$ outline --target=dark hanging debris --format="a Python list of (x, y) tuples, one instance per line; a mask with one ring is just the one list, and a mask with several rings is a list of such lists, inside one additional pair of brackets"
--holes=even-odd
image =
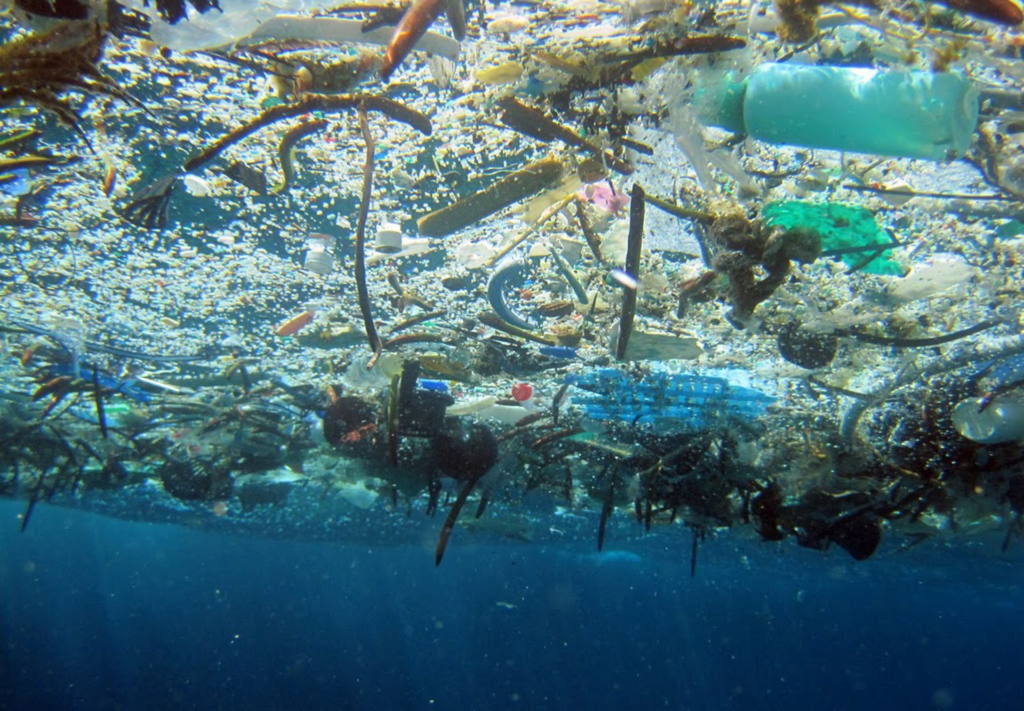
[(372, 194), (372, 186), (374, 166), (374, 154), (375, 144), (369, 126), (367, 114), (364, 106), (360, 105), (358, 112), (361, 131), (365, 144), (365, 156), (362, 191), (357, 223), (354, 266), (358, 301), (369, 346), (374, 355), (367, 363), (367, 369), (371, 369), (379, 358), (383, 348), (382, 341), (377, 332), (372, 313), (365, 266), (366, 228)]
[(780, 354), (787, 361), (804, 368), (811, 369), (821, 368), (830, 364), (836, 356), (838, 345), (838, 337), (833, 333), (813, 333), (803, 328), (801, 323), (797, 321), (792, 321), (779, 328), (777, 335), (777, 343)]
[(416, 386), (422, 364), (417, 360), (407, 360), (403, 365), (402, 372), (393, 399), (397, 404), (397, 411), (395, 415), (395, 431), (403, 436), (422, 437), (433, 437), (441, 430), (445, 422), (445, 410), (454, 403), (454, 399), (444, 392), (421, 389)]
[[(442, 529), (436, 551), (435, 564), (440, 565), (459, 514), (476, 484), (494, 466), (498, 456), (498, 441), (490, 429), (482, 423), (468, 422), (461, 418), (447, 418), (442, 429), (432, 439), (433, 462), (443, 474), (465, 483), (451, 509)], [(481, 514), (485, 504), (481, 501)]]
[[(640, 262), (642, 250), (644, 223), (644, 189), (635, 183), (632, 190), (625, 271), (632, 280), (639, 281)], [(624, 285), (618, 336), (614, 353), (618, 360), (625, 360), (629, 338), (632, 332), (638, 297), (636, 286)]]
[(457, 519), (469, 496), (478, 481), (477, 477), (466, 482), (449, 512), (441, 531), (435, 553), (435, 565), (439, 566), (442, 561)]
[(616, 473), (613, 473), (609, 480), (602, 507), (598, 531), (598, 539), (597, 543), (598, 551), (602, 552), (608, 521), (614, 509), (614, 501), (616, 477)]
[(232, 162), (225, 170), (224, 174), (229, 178), (258, 194), (262, 195), (266, 195), (268, 191), (266, 176), (261, 170), (252, 167), (240, 161)]
[(335, 446), (359, 441), (368, 427), (373, 426), (376, 420), (376, 412), (372, 405), (362, 398), (353, 396), (343, 396), (336, 398), (326, 410), (323, 417), (323, 430), (324, 436), (328, 443)]
[(137, 226), (147, 229), (164, 230), (168, 223), (169, 204), (180, 176), (174, 174), (160, 179), (140, 189), (136, 190), (131, 200), (121, 211), (121, 215), (129, 222)]
[(497, 460), (498, 450), (498, 440), (488, 426), (478, 422), (468, 422), (461, 418), (446, 418), (442, 429), (432, 439), (433, 458), (438, 469), (446, 475), (458, 480), (475, 480), (487, 472)]
[(108, 429), (103, 399), (103, 395), (100, 384), (98, 368), (92, 368), (92, 377), (93, 393), (97, 417), (103, 439), (108, 439)]
[(848, 553), (857, 561), (865, 560), (871, 557), (877, 549), (881, 540), (881, 528), (879, 522), (872, 517), (865, 515), (834, 523), (829, 530), (829, 539)]
[(176, 498), (187, 501), (208, 501), (225, 500), (231, 497), (233, 485), (230, 473), (215, 464), (195, 458), (177, 458), (168, 456), (158, 470), (158, 474), (165, 490)]
[(690, 568), (691, 578), (695, 577), (699, 544), (705, 539), (706, 533), (706, 527), (700, 526), (692, 526), (692, 540), (691, 545)]
[(784, 535), (780, 529), (779, 517), (782, 505), (782, 498), (779, 486), (772, 481), (752, 499), (750, 505), (750, 515), (755, 529), (764, 541), (783, 541)]
[(465, 39), (468, 30), (464, 0), (446, 0), (445, 7), (445, 14), (452, 31), (453, 36), (460, 41)]

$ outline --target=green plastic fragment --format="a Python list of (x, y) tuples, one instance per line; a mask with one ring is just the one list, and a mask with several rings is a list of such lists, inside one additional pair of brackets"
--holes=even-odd
[(1014, 218), (999, 225), (995, 230), (998, 237), (1002, 239), (1011, 239), (1021, 234), (1024, 234), (1024, 224)]
[(277, 96), (268, 96), (260, 102), (260, 108), (265, 110), (275, 106), (284, 104), (285, 102)]
[[(874, 245), (885, 246), (895, 246), (889, 235), (877, 224), (873, 213), (866, 208), (833, 203), (816, 203), (797, 201), (784, 201), (765, 204), (761, 212), (761, 217), (765, 225), (789, 230), (797, 227), (815, 230), (821, 235), (823, 251), (850, 249)], [(902, 275), (904, 271), (889, 251), (871, 260), (859, 271), (864, 273), (890, 275)], [(871, 250), (865, 251), (853, 251), (839, 256), (844, 263), (852, 267), (862, 263), (871, 256)]]

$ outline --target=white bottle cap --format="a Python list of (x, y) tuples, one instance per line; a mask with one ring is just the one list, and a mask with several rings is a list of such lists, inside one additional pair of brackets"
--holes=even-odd
[(403, 244), (403, 238), (400, 225), (393, 223), (386, 222), (381, 224), (376, 233), (375, 245), (374, 246), (376, 251), (389, 254), (401, 251)]
[(330, 253), (324, 250), (320, 250), (310, 249), (306, 255), (304, 265), (306, 269), (322, 276), (330, 273), (333, 269), (334, 258)]

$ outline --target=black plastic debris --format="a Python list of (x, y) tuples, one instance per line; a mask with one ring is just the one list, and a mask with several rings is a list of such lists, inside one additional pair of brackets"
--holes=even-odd
[(777, 335), (777, 342), (780, 354), (787, 361), (804, 368), (813, 369), (825, 367), (833, 361), (837, 353), (838, 339), (834, 333), (813, 333), (802, 328), (802, 324), (796, 321), (792, 321), (781, 328)]
[(436, 466), (445, 474), (458, 480), (475, 480), (487, 472), (496, 462), (498, 454), (498, 443), (496, 437), (486, 425), (476, 422), (467, 422), (459, 418), (446, 418), (443, 429), (433, 438), (433, 455)]

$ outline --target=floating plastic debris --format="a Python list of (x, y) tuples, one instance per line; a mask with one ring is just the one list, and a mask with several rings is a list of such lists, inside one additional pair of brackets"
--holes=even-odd
[(730, 414), (752, 419), (762, 415), (775, 398), (751, 388), (731, 384), (727, 379), (715, 376), (677, 374), (665, 371), (654, 371), (638, 381), (617, 369), (600, 369), (591, 373), (569, 376), (565, 381), (590, 394), (573, 396), (573, 403), (584, 407), (588, 417), (598, 420), (616, 420), (629, 423), (655, 423), (670, 421), (695, 429), (708, 427)]
[(890, 71), (856, 67), (802, 65), (795, 63), (764, 63), (737, 85), (726, 83), (716, 88), (717, 95), (709, 102), (707, 120), (712, 124), (770, 143), (937, 160), (964, 155), (978, 121), (979, 92), (965, 75), (950, 72)]
[[(833, 203), (816, 203), (797, 201), (766, 203), (761, 212), (762, 219), (767, 226), (787, 229), (803, 228), (816, 231), (821, 237), (825, 257), (831, 251), (838, 253), (843, 262), (852, 268), (860, 265), (876, 251), (887, 252), (898, 246), (877, 223), (871, 211), (863, 207)], [(875, 258), (858, 270), (864, 273), (902, 275), (904, 270), (897, 261), (887, 254)]]
[(533, 397), (533, 389), (531, 385), (527, 383), (518, 383), (512, 386), (511, 393), (512, 397), (515, 401), (520, 403), (528, 401)]
[(958, 432), (969, 440), (985, 444), (1000, 444), (1024, 438), (1024, 400), (1020, 396), (1012, 394), (998, 397), (987, 403), (985, 398), (970, 398), (957, 404), (952, 413), (951, 419)]

